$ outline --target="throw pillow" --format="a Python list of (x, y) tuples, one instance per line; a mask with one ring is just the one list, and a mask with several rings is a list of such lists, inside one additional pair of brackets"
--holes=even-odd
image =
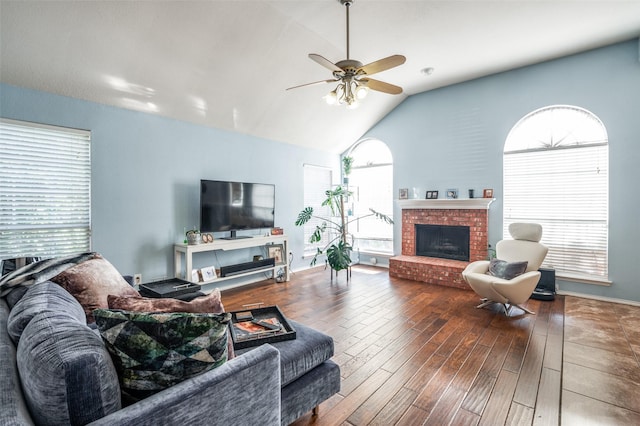
[[(224, 307), (221, 300), (221, 294), (219, 289), (215, 288), (210, 294), (196, 298), (188, 302), (183, 301), (171, 298), (160, 298), (126, 297), (110, 295), (107, 297), (109, 309), (115, 309), (140, 312), (177, 312), (200, 313), (207, 313), (220, 314), (224, 313)], [(235, 354), (232, 339), (228, 335), (228, 352), (227, 356), (229, 360), (234, 358)]]
[(50, 279), (61, 286), (76, 298), (83, 308), (87, 319), (87, 323), (94, 323), (93, 313), (92, 315), (93, 310), (100, 308), (108, 308), (108, 304), (107, 297), (109, 294), (121, 296), (139, 296), (139, 293), (127, 283), (119, 272), (105, 259), (98, 254), (96, 258), (88, 260), (70, 268)]
[(227, 325), (231, 318), (231, 314), (165, 313), (152, 313), (100, 309), (93, 311), (99, 331), (118, 371), (124, 404), (135, 402), (192, 377), (222, 365), (227, 359)]
[(109, 295), (107, 298), (109, 309), (115, 309), (142, 312), (177, 312), (200, 313), (212, 313), (219, 314), (224, 313), (224, 308), (222, 304), (220, 290), (216, 288), (210, 294), (196, 298), (188, 302), (171, 298), (158, 298), (128, 297)]
[(491, 260), (489, 267), (489, 275), (495, 276), (503, 279), (510, 280), (522, 274), (526, 271), (528, 265), (528, 261), (514, 262), (508, 262), (503, 260), (495, 259), (495, 258)]

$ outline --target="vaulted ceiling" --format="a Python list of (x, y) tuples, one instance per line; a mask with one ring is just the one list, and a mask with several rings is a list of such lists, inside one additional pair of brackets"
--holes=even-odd
[[(345, 9), (338, 0), (202, 1), (0, 1), (0, 80), (4, 83), (155, 114), (268, 139), (340, 153), (410, 95), (634, 38), (640, 36), (640, 1), (587, 1), (507, 0), (485, 1), (356, 0), (350, 10), (351, 57), (365, 64), (396, 53), (407, 57), (405, 65), (376, 74), (374, 78), (405, 88), (401, 96), (372, 92), (356, 110), (327, 105), (322, 99), (336, 84), (322, 84), (286, 91), (288, 87), (332, 78), (330, 71), (307, 58), (309, 53), (317, 53), (334, 62), (346, 59)], [(431, 75), (422, 71), (433, 67)]]

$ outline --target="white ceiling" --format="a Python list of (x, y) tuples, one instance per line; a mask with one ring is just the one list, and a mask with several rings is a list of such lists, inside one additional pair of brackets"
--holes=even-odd
[[(407, 57), (406, 64), (373, 77), (403, 87), (405, 93), (395, 96), (372, 91), (357, 110), (327, 105), (321, 98), (335, 86), (326, 84), (285, 91), (287, 87), (331, 78), (331, 72), (307, 58), (308, 53), (317, 53), (335, 62), (346, 58), (345, 10), (338, 0), (198, 1), (0, 1), (0, 82), (155, 114), (274, 140), (338, 153), (347, 148), (403, 100), (413, 94), (640, 36), (640, 0), (572, 1), (529, 0), (466, 1), (398, 0), (356, 0), (351, 9), (351, 57), (366, 64), (396, 53)], [(425, 66), (436, 69), (429, 77), (420, 72)]]

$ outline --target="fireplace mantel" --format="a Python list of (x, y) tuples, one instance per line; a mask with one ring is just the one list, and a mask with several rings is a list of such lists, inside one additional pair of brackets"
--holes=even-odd
[(471, 199), (414, 199), (398, 200), (398, 203), (402, 210), (421, 209), (489, 209), (490, 204), (496, 199), (493, 198), (475, 198)]

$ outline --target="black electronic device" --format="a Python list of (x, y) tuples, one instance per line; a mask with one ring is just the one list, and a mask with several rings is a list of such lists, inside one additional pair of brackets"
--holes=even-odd
[(236, 231), (269, 228), (273, 228), (275, 224), (275, 185), (271, 184), (235, 182), (208, 180), (200, 180), (200, 232), (231, 232), (230, 236), (222, 239), (244, 238), (236, 235)]
[(220, 269), (220, 273), (221, 277), (227, 277), (236, 275), (252, 271), (257, 271), (257, 270), (273, 268), (275, 265), (275, 258), (270, 258), (257, 261), (255, 261), (237, 264), (233, 265), (223, 266)]
[(172, 278), (138, 285), (141, 296), (155, 298), (174, 298), (182, 300), (190, 300), (205, 294), (198, 291), (202, 288), (198, 285), (178, 278)]
[(555, 270), (553, 269), (540, 268), (541, 276), (539, 281), (531, 296), (532, 299), (549, 301), (555, 299), (555, 287), (556, 283), (555, 276)]
[(251, 322), (262, 327), (269, 330), (280, 330), (281, 326), (280, 325), (272, 324), (268, 322), (261, 320), (257, 320), (255, 319)]

